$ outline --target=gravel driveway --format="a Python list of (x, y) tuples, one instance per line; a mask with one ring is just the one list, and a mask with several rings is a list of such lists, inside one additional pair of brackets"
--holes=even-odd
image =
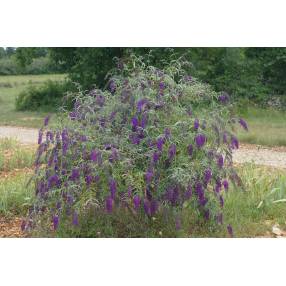
[[(276, 148), (266, 148), (261, 146), (251, 145), (245, 144), (239, 149), (234, 152), (234, 163), (240, 163), (253, 162), (254, 164), (261, 165), (269, 166), (279, 168), (286, 168), (286, 147)], [(24, 144), (37, 144), (38, 133), (38, 129), (27, 128), (15, 127), (4, 126), (0, 126), (0, 138), (13, 138), (19, 141)]]

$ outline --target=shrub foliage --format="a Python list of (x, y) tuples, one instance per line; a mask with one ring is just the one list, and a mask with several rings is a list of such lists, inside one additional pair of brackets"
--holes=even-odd
[[(80, 91), (76, 94), (74, 108), (71, 112), (64, 115), (57, 128), (52, 130), (47, 128), (48, 118), (39, 133), (39, 142), (34, 180), (37, 199), (27, 218), (23, 223), (23, 229), (30, 230), (35, 229), (66, 236), (94, 236), (98, 234), (105, 236), (155, 236), (156, 222), (162, 222), (166, 229), (164, 236), (176, 236), (177, 231), (186, 223), (183, 213), (187, 213), (199, 223), (211, 226), (223, 224), (222, 211), (224, 203), (224, 192), (228, 191), (229, 183), (236, 185), (241, 183), (232, 165), (232, 150), (238, 147), (238, 142), (233, 132), (234, 125), (239, 123), (247, 130), (247, 126), (243, 119), (235, 118), (230, 112), (228, 102), (229, 98), (226, 93), (216, 93), (211, 88), (192, 77), (183, 73), (183, 61), (174, 61), (163, 70), (150, 66), (146, 66), (137, 58), (132, 56), (130, 62), (124, 65), (119, 62), (118, 67), (113, 72), (106, 90), (93, 89), (88, 92)], [(232, 236), (232, 228), (228, 225), (227, 230)]]

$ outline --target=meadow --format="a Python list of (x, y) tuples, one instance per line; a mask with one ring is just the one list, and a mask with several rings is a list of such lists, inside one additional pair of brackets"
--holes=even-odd
[(29, 86), (38, 86), (42, 84), (48, 80), (58, 81), (62, 81), (65, 77), (65, 75), (57, 74), (50, 74), (48, 75), (28, 75), (6, 76), (0, 76), (0, 126), (16, 126), (38, 128), (41, 126), (43, 119), (50, 112), (40, 111), (35, 112), (27, 111), (16, 111), (15, 106), (15, 101), (18, 94), (22, 91)]

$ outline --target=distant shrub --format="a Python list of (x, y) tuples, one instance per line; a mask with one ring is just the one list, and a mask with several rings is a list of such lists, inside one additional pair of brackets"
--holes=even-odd
[[(37, 200), (28, 217), (23, 223), (23, 229), (43, 231), (49, 234), (63, 236), (160, 236), (159, 230), (164, 228), (163, 236), (177, 236), (180, 229), (191, 216), (198, 225), (204, 225), (210, 228), (223, 224), (222, 209), (224, 205), (224, 193), (228, 191), (230, 181), (235, 185), (240, 185), (240, 180), (232, 165), (232, 150), (238, 147), (238, 142), (233, 132), (234, 125), (240, 123), (247, 130), (247, 126), (243, 119), (234, 118), (228, 109), (229, 97), (226, 93), (216, 93), (210, 87), (183, 73), (181, 61), (173, 62), (163, 70), (150, 66), (146, 66), (138, 59), (132, 57), (132, 64), (121, 65), (115, 70), (106, 90), (94, 89), (88, 92), (78, 92), (75, 97), (74, 109), (62, 117), (57, 128), (51, 130), (47, 129), (48, 117), (39, 133), (39, 148), (37, 154), (34, 180)], [(233, 235), (231, 226), (227, 225), (229, 236)]]
[(35, 86), (31, 85), (29, 86), (17, 96), (16, 101), (16, 109), (21, 111), (26, 110), (40, 110), (38, 109), (46, 110), (50, 110), (55, 109), (62, 104), (62, 100), (65, 94), (69, 88), (70, 84), (66, 81), (60, 82), (50, 80), (39, 86)]

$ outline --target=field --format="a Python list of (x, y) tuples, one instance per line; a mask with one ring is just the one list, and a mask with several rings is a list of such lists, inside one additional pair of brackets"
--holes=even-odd
[(239, 139), (243, 142), (253, 144), (263, 145), (270, 146), (286, 146), (286, 112), (269, 109), (265, 109), (254, 107), (247, 107), (239, 111), (240, 115), (248, 122), (249, 128), (249, 132), (246, 133), (240, 130), (238, 134)]
[(64, 79), (65, 75), (56, 74), (54, 75), (34, 75), (12, 76), (0, 76), (0, 126), (8, 125), (9, 126), (15, 126), (32, 127), (37, 128), (41, 126), (43, 118), (49, 113), (46, 112), (20, 112), (15, 110), (15, 100), (18, 94), (29, 85), (39, 85), (48, 80), (54, 80), (59, 81)]

